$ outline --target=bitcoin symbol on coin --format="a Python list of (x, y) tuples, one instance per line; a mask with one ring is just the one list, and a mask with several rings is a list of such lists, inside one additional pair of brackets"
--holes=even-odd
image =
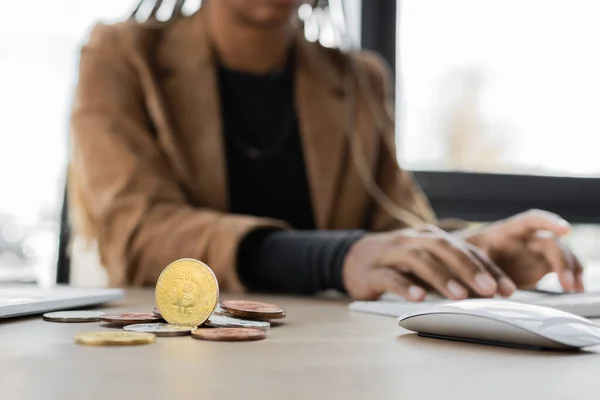
[(193, 274), (185, 271), (182, 275), (174, 278), (175, 286), (171, 297), (173, 298), (173, 305), (177, 307), (177, 311), (181, 314), (185, 315), (189, 315), (190, 311), (197, 307), (199, 299), (200, 286), (197, 281), (193, 279)]
[(168, 323), (178, 325), (196, 326), (202, 324), (212, 313), (218, 301), (219, 290), (217, 280), (211, 269), (205, 264), (197, 260), (189, 259), (182, 259), (173, 262), (162, 272), (157, 282), (155, 293), (156, 304), (159, 312)]

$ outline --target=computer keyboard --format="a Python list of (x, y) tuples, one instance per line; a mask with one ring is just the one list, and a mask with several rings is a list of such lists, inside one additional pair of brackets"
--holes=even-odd
[[(545, 306), (554, 308), (588, 318), (596, 317), (600, 317), (600, 293), (567, 294), (559, 293), (551, 293), (535, 291), (518, 291), (508, 300), (529, 304)], [(420, 303), (409, 302), (398, 296), (387, 294), (377, 301), (356, 301), (351, 303), (349, 307), (354, 311), (388, 316), (396, 318), (406, 313), (418, 311), (421, 308), (435, 304), (441, 304), (449, 301), (438, 296), (430, 295), (424, 302)]]
[(538, 300), (532, 300), (531, 304), (541, 305), (551, 307), (585, 317), (600, 317), (600, 293), (580, 293), (576, 294), (550, 294)]

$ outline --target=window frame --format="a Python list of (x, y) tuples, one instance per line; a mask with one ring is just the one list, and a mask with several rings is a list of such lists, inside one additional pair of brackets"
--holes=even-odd
[[(600, 223), (600, 179), (571, 177), (505, 174), (429, 170), (411, 171), (428, 197), (439, 218), (460, 218), (471, 221), (486, 222), (497, 220), (533, 208), (543, 209), (557, 213), (574, 223)], [(396, 50), (397, 14), (400, 10), (401, 0), (370, 0), (362, 2), (362, 48), (379, 52), (386, 60), (392, 69), (396, 72), (396, 60), (400, 58)], [(397, 99), (401, 94), (401, 88), (397, 88)]]
[(534, 208), (542, 209), (554, 212), (573, 223), (600, 223), (600, 179), (592, 178), (499, 174), (467, 172), (423, 171), (413, 171), (413, 174), (427, 195), (439, 218), (460, 218), (471, 221), (488, 222), (504, 218)]

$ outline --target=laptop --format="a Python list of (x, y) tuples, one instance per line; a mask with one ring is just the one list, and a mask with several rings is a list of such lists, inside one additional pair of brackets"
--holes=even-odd
[(46, 289), (40, 288), (34, 285), (24, 285), (16, 284), (8, 285), (0, 284), (0, 320), (3, 319), (28, 315), (39, 314), (52, 311), (56, 311), (95, 306), (122, 299), (125, 292), (121, 289), (90, 289), (74, 288), (66, 286), (59, 286)]

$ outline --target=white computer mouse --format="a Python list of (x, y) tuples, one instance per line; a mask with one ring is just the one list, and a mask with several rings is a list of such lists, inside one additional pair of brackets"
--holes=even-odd
[(417, 333), (421, 336), (507, 346), (546, 349), (575, 350), (600, 344), (600, 327), (586, 318), (552, 308), (493, 299), (473, 299), (446, 303), (423, 307), (419, 307), (417, 311), (406, 314), (398, 318), (398, 322), (401, 327)]

